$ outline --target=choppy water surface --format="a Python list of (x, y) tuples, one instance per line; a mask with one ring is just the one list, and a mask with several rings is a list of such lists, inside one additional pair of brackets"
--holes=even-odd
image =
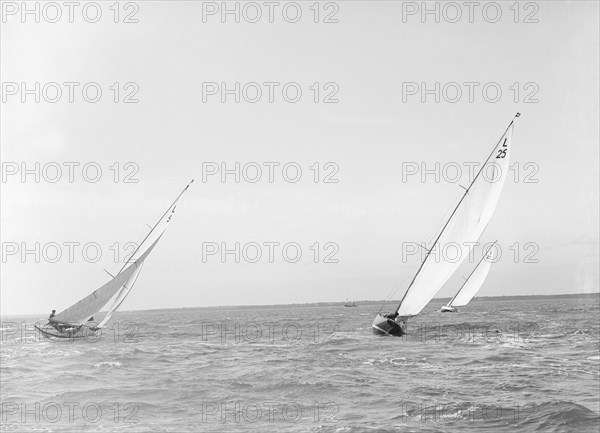
[(319, 306), (167, 310), (117, 313), (115, 326), (98, 340), (51, 342), (22, 327), (23, 320), (30, 326), (36, 319), (3, 318), (1, 358), (2, 431), (82, 432), (87, 431), (165, 431), (176, 432), (225, 431), (320, 431), (324, 432), (465, 431), (505, 431), (596, 432), (599, 424), (600, 334), (598, 297), (558, 299), (549, 298), (521, 301), (476, 300), (459, 314), (437, 314), (440, 304), (432, 303), (420, 317), (411, 320), (408, 338), (378, 337), (371, 334), (370, 325), (379, 306)]

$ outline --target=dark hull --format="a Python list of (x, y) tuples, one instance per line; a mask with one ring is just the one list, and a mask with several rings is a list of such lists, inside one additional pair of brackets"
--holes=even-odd
[(397, 323), (392, 319), (386, 318), (378, 314), (375, 319), (372, 325), (372, 332), (376, 335), (381, 335), (402, 336), (406, 334), (403, 328)]

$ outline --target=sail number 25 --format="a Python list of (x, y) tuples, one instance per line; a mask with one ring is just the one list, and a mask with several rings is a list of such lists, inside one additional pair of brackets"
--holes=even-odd
[(508, 146), (506, 143), (507, 139), (508, 138), (505, 138), (501, 149), (498, 149), (498, 153), (496, 157), (496, 159), (502, 159), (506, 157), (506, 153)]

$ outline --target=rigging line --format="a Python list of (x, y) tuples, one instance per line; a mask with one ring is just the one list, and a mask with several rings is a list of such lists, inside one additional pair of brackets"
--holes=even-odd
[(420, 260), (415, 260), (419, 257), (417, 255), (407, 262), (404, 271), (400, 276), (396, 278), (392, 285), (392, 287), (385, 298), (381, 306), (379, 311), (381, 311), (386, 302), (389, 302), (396, 294), (405, 283), (409, 274), (412, 274), (420, 262)]
[[(456, 206), (450, 217), (446, 222), (444, 226), (432, 246), (430, 251), (432, 250), (450, 222), (463, 201), (468, 194), (470, 190), (479, 177), (489, 160), (495, 152), (502, 139), (506, 134), (514, 122), (515, 118), (519, 117), (521, 113), (517, 113), (513, 118), (488, 156), (485, 160), (480, 169), (467, 189)], [(416, 279), (430, 255), (431, 254), (427, 254), (421, 265), (412, 280), (409, 286), (400, 302), (396, 311), (397, 312), (400, 308), (404, 299), (409, 292)]]
[(159, 219), (150, 232), (146, 236), (144, 239), (129, 257), (125, 262), (124, 266), (119, 270), (118, 274), (121, 273), (128, 264), (129, 261), (141, 247), (143, 244), (158, 225), (173, 207), (182, 196), (186, 192), (189, 187), (194, 181), (193, 178), (188, 184), (182, 191)]
[(419, 255), (415, 255), (412, 259), (407, 262), (404, 271), (400, 276), (395, 282), (393, 289), (393, 293), (390, 298), (395, 296), (396, 292), (404, 286), (405, 287), (408, 282), (407, 280), (409, 276), (414, 273), (421, 261), (422, 251), (420, 249)]

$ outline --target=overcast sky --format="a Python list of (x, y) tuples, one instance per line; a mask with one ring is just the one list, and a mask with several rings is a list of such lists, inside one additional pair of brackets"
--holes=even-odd
[[(75, 12), (74, 22), (37, 23), (4, 13), (1, 34), (3, 97), (1, 127), (3, 174), (1, 205), (1, 235), (4, 253), (13, 246), (61, 244), (63, 257), (55, 263), (29, 255), (4, 255), (1, 265), (1, 314), (42, 313), (66, 308), (102, 284), (116, 268), (110, 245), (139, 240), (192, 177), (196, 179), (122, 309), (131, 309), (383, 299), (395, 285), (401, 286), (408, 264), (402, 261), (403, 243), (428, 241), (463, 192), (459, 184), (414, 176), (403, 179), (403, 163), (445, 164), (483, 161), (517, 110), (523, 113), (514, 130), (512, 160), (519, 168), (510, 174), (495, 213), (481, 241), (499, 240), (504, 257), (493, 266), (481, 296), (598, 292), (599, 28), (598, 2), (537, 2), (539, 10), (520, 10), (518, 24), (505, 1), (499, 22), (488, 23), (477, 9), (472, 24), (465, 15), (458, 23), (422, 21), (419, 14), (402, 17), (402, 2), (338, 1), (339, 10), (320, 8), (319, 22), (329, 13), (339, 23), (315, 23), (312, 2), (300, 2), (303, 14), (298, 23), (287, 23), (276, 8), (273, 24), (264, 17), (259, 23), (221, 23), (220, 15), (202, 16), (201, 2), (138, 2), (137, 23), (114, 23), (110, 3), (103, 3), (103, 19), (92, 25)], [(287, 263), (276, 248), (273, 264), (264, 255), (260, 263), (235, 263), (230, 255), (223, 264), (217, 255), (202, 260), (203, 243), (296, 242), (304, 254), (297, 263)], [(216, 175), (203, 182), (203, 166), (205, 162), (248, 163), (278, 162), (273, 183), (268, 182), (266, 166), (260, 182), (221, 183)], [(277, 83), (272, 104), (265, 93), (258, 103), (221, 101), (219, 94), (202, 96), (203, 82)], [(403, 94), (403, 82), (435, 84), (476, 82), (472, 104), (465, 92), (456, 102)], [(10, 83), (80, 82), (69, 104), (66, 85), (57, 104), (11, 94)], [(7, 175), (6, 167), (62, 164), (63, 176), (56, 184), (33, 176)], [(68, 263), (66, 242), (99, 243), (103, 254), (98, 263), (88, 263), (77, 246), (73, 263)], [(97, 82), (104, 93), (97, 104), (84, 101), (80, 89), (88, 82)], [(287, 103), (280, 94), (284, 83), (297, 82), (303, 93), (299, 103)], [(304, 170), (297, 184), (284, 181), (280, 167), (292, 161)], [(468, 262), (438, 295), (451, 296), (472, 267)], [(84, 180), (80, 167), (92, 161), (104, 170), (97, 183)], [(495, 104), (484, 100), (481, 89), (487, 82), (501, 88), (503, 94)], [(336, 243), (338, 263), (323, 263), (326, 242)], [(125, 163), (137, 164), (136, 183), (124, 183)], [(136, 83), (138, 104), (121, 102), (135, 87), (122, 88), (126, 82)], [(70, 183), (65, 162), (80, 163)], [(321, 101), (337, 87), (338, 104)], [(336, 184), (322, 181), (337, 165)], [(320, 163), (320, 182), (313, 182), (314, 162)], [(120, 84), (119, 103), (113, 102), (115, 81)], [(314, 103), (314, 82), (320, 83), (319, 102)], [(119, 162), (120, 181), (114, 182), (114, 163)], [(310, 247), (319, 242), (318, 264)], [(529, 252), (539, 263), (523, 263)], [(538, 23), (522, 23), (529, 13)], [(122, 10), (118, 20), (133, 10)]]

